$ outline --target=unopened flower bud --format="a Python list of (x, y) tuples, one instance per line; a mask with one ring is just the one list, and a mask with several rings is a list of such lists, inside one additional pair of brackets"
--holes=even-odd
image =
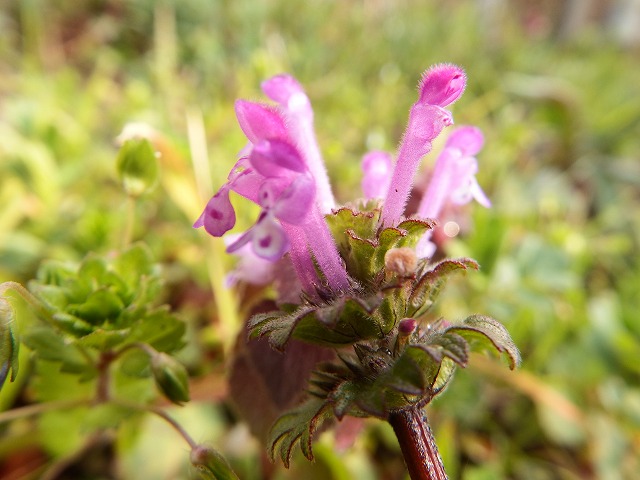
[(404, 318), (399, 322), (398, 327), (398, 331), (399, 335), (405, 336), (409, 336), (416, 330), (417, 326), (417, 321), (412, 318)]
[(401, 277), (407, 277), (412, 275), (415, 273), (417, 266), (417, 257), (414, 249), (407, 247), (401, 247), (399, 248), (393, 248), (388, 250), (385, 254), (384, 260), (385, 264), (385, 269), (389, 272), (394, 273)]
[(177, 404), (189, 401), (188, 375), (184, 366), (172, 357), (164, 353), (157, 352), (151, 358), (151, 368), (153, 376), (157, 386), (168, 399)]
[(116, 170), (126, 193), (134, 197), (137, 197), (154, 188), (158, 181), (159, 175), (159, 170), (157, 157), (152, 145), (147, 139), (141, 138), (132, 138), (124, 142), (121, 147), (116, 160)]
[(398, 324), (398, 334), (396, 338), (395, 348), (394, 349), (397, 356), (405, 347), (408, 343), (413, 333), (416, 331), (418, 323), (415, 319), (411, 318), (403, 318)]
[(218, 480), (238, 480), (237, 476), (233, 471), (224, 456), (216, 450), (206, 445), (198, 445), (192, 449), (190, 456), (191, 463), (202, 472), (206, 474), (208, 478), (212, 478)]

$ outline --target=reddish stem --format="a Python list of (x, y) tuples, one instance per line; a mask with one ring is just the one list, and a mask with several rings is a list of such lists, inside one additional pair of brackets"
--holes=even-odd
[(421, 408), (411, 408), (406, 410), (390, 413), (388, 421), (393, 428), (400, 445), (411, 480), (449, 480), (426, 417)]

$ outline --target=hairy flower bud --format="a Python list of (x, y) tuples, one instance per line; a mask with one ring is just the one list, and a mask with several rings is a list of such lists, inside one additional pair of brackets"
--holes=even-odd
[(415, 331), (417, 327), (417, 321), (412, 318), (403, 318), (398, 324), (398, 334), (407, 337), (411, 335)]
[(385, 264), (385, 269), (389, 272), (394, 273), (401, 277), (407, 277), (412, 275), (415, 273), (417, 266), (417, 257), (414, 249), (407, 247), (401, 247), (399, 248), (393, 248), (388, 250), (385, 254), (384, 260)]

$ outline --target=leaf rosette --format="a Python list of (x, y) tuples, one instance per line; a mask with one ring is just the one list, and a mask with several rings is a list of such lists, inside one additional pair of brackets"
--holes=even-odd
[[(167, 306), (158, 305), (162, 282), (160, 271), (147, 247), (140, 242), (113, 256), (89, 255), (78, 264), (51, 261), (43, 263), (35, 279), (29, 283), (29, 291), (44, 305), (46, 322), (29, 329), (20, 339), (42, 359), (61, 362), (61, 371), (81, 373), (86, 377), (95, 375), (95, 369), (87, 354), (92, 358), (102, 353), (120, 350), (137, 343), (144, 343), (161, 352), (173, 352), (183, 346), (184, 323), (171, 314)], [(144, 358), (143, 364), (148, 366), (148, 359), (140, 352), (132, 352), (130, 356), (131, 365), (140, 364), (140, 358)], [(140, 371), (139, 366), (123, 370)]]

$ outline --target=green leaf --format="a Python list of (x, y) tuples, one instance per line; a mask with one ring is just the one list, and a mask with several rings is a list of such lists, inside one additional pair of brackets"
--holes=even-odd
[(38, 283), (49, 285), (63, 286), (67, 281), (74, 279), (77, 275), (77, 267), (67, 262), (63, 262), (51, 260), (47, 260), (42, 263), (38, 269), (36, 278)]
[(37, 356), (45, 360), (49, 360), (61, 363), (60, 371), (74, 373), (79, 373), (90, 376), (94, 374), (94, 369), (93, 365), (88, 363), (88, 359), (79, 352), (78, 349), (71, 346), (63, 340), (58, 333), (47, 327), (34, 326), (22, 335), (22, 340), (25, 345), (35, 352)]
[(95, 327), (91, 324), (73, 315), (63, 312), (57, 312), (52, 315), (53, 320), (54, 320), (59, 328), (68, 333), (76, 337), (81, 337), (94, 331)]
[(116, 168), (119, 179), (122, 181), (125, 192), (130, 195), (135, 196), (139, 196), (153, 188), (156, 184), (158, 180), (159, 174), (158, 162), (153, 149), (148, 140), (137, 138), (128, 140), (122, 146), (118, 154), (116, 162)]
[(84, 258), (80, 264), (77, 275), (79, 281), (87, 284), (92, 291), (96, 286), (103, 285), (104, 281), (103, 280), (108, 268), (106, 260), (104, 258), (91, 254)]
[(464, 368), (467, 365), (469, 357), (469, 345), (463, 336), (453, 332), (447, 331), (442, 334), (436, 335), (433, 340), (426, 346), (440, 348), (443, 357), (448, 357), (457, 364)]
[(168, 307), (160, 307), (146, 314), (140, 321), (136, 322), (131, 326), (130, 333), (125, 342), (130, 343), (140, 342), (149, 344), (156, 350), (163, 352), (172, 352), (184, 347), (183, 337), (186, 330), (186, 324), (169, 312)]
[(100, 324), (106, 321), (116, 319), (125, 306), (124, 303), (116, 293), (106, 287), (102, 287), (89, 295), (83, 303), (72, 304), (68, 306), (67, 311), (71, 314), (81, 318), (93, 324)]
[(15, 380), (19, 367), (18, 355), (19, 353), (19, 345), (13, 333), (11, 325), (14, 321), (15, 313), (10, 303), (4, 298), (0, 298), (0, 390), (9, 376), (11, 383)]
[(128, 339), (129, 333), (130, 333), (128, 329), (118, 330), (106, 330), (101, 328), (97, 328), (92, 332), (78, 339), (75, 343), (85, 347), (96, 349), (100, 351), (108, 351), (121, 344)]
[(126, 283), (130, 288), (136, 288), (141, 278), (151, 276), (157, 274), (157, 270), (154, 262), (152, 253), (146, 244), (140, 243), (136, 243), (119, 254), (113, 262), (113, 267), (115, 271)]
[(332, 417), (332, 411), (329, 404), (324, 400), (316, 398), (310, 398), (301, 405), (278, 418), (271, 429), (268, 441), (270, 457), (273, 461), (278, 453), (286, 468), (289, 468), (293, 448), (299, 442), (302, 452), (309, 461), (314, 459), (311, 443), (313, 435), (324, 422)]
[(54, 311), (57, 310), (64, 310), (67, 306), (69, 302), (66, 289), (56, 285), (41, 284), (34, 282), (29, 282), (29, 291), (40, 300), (49, 308)]
[(377, 253), (377, 263), (384, 264), (384, 256), (387, 251), (392, 248), (407, 247), (415, 247), (420, 239), (427, 231), (432, 229), (436, 223), (431, 220), (413, 219), (409, 219), (402, 222), (397, 227), (389, 227), (382, 230), (378, 237), (378, 243), (380, 248)]
[(356, 236), (362, 239), (374, 239), (380, 215), (380, 210), (376, 209), (369, 211), (359, 211), (351, 208), (343, 207), (334, 212), (332, 215), (327, 215), (327, 222), (340, 251), (344, 254), (348, 248), (348, 241), (345, 233), (349, 230)]
[(408, 312), (408, 316), (413, 316), (420, 310), (422, 313), (432, 305), (439, 294), (448, 276), (452, 273), (458, 271), (465, 271), (470, 268), (477, 270), (479, 266), (474, 260), (466, 258), (450, 259), (444, 260), (437, 264), (429, 270), (419, 275), (412, 288), (409, 300), (412, 311)]
[(377, 295), (369, 295), (364, 297), (341, 297), (329, 304), (319, 306), (309, 305), (303, 305), (290, 313), (278, 311), (255, 315), (249, 320), (249, 328), (252, 336), (267, 336), (272, 347), (278, 350), (283, 350), (290, 337), (310, 343), (327, 346), (341, 346), (354, 343), (359, 340), (375, 338), (382, 338), (393, 326), (383, 325), (372, 314), (382, 301), (382, 297)]
[(347, 247), (343, 253), (350, 275), (365, 284), (371, 281), (373, 274), (377, 271), (373, 265), (377, 244), (375, 240), (360, 237), (351, 229), (347, 229), (344, 235), (346, 239)]
[(472, 315), (466, 319), (461, 325), (456, 325), (451, 327), (446, 330), (447, 333), (455, 333), (466, 339), (474, 351), (483, 351), (488, 349), (496, 351), (507, 356), (509, 361), (510, 368), (515, 369), (521, 362), (521, 357), (518, 349), (506, 328), (498, 321), (490, 317), (482, 315)]

